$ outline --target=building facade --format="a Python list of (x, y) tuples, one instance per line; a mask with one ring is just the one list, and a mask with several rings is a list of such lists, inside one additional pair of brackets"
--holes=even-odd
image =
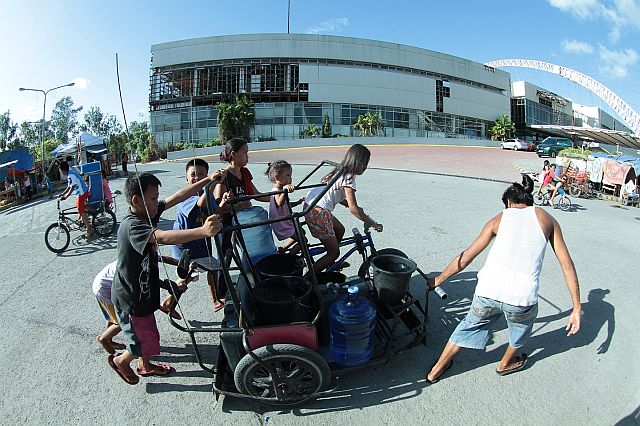
[(251, 135), (254, 140), (269, 138), (282, 139), (298, 138), (301, 132), (311, 124), (321, 127), (324, 115), (329, 117), (333, 134), (354, 135), (352, 126), (359, 115), (371, 111), (379, 113), (384, 123), (383, 135), (390, 137), (425, 137), (429, 136), (487, 138), (490, 125), (502, 114), (510, 115), (510, 77), (508, 73), (479, 63), (437, 52), (398, 44), (353, 38), (319, 35), (269, 34), (253, 34), (200, 38), (153, 45), (149, 97), (151, 129), (159, 145), (192, 141), (200, 145), (217, 137), (217, 104), (243, 95), (254, 102), (255, 126)]

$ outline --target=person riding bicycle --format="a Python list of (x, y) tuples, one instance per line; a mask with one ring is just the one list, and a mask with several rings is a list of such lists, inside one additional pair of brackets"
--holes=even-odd
[(559, 194), (562, 198), (565, 194), (565, 188), (567, 184), (567, 178), (566, 173), (557, 178), (554, 178), (548, 189), (553, 191), (551, 198), (548, 205), (554, 206), (554, 198)]
[(86, 184), (81, 176), (74, 170), (70, 170), (69, 164), (67, 161), (63, 161), (58, 165), (61, 176), (66, 177), (67, 183), (67, 187), (59, 197), (61, 200), (65, 200), (73, 191), (76, 196), (76, 206), (81, 219), (86, 229), (85, 237), (88, 239), (93, 236), (93, 230), (86, 211), (86, 204), (90, 193)]
[(541, 175), (542, 179), (541, 183), (537, 191), (536, 196), (540, 196), (541, 193), (543, 189), (549, 185), (555, 177), (555, 171), (556, 165), (552, 163), (546, 170), (543, 175)]

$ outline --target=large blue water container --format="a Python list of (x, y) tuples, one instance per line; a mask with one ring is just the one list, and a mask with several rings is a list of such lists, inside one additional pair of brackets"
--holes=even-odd
[[(265, 257), (276, 253), (277, 250), (273, 238), (270, 224), (260, 226), (254, 227), (242, 230), (242, 235), (250, 258), (254, 265), (260, 260)], [(266, 220), (268, 219), (268, 214), (266, 210), (259, 206), (254, 206), (237, 212), (237, 216), (239, 224), (246, 224)]]
[(372, 357), (374, 348), (376, 317), (376, 308), (369, 300), (359, 295), (359, 290), (357, 286), (349, 286), (347, 297), (334, 302), (329, 311), (330, 341), (330, 355), (332, 360), (341, 366), (353, 366), (367, 363)]

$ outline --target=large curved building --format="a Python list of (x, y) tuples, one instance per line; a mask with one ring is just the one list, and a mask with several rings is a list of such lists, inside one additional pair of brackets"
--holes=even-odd
[(475, 62), (438, 52), (392, 43), (337, 36), (285, 34), (250, 34), (191, 39), (153, 45), (150, 81), (150, 121), (156, 142), (161, 145), (190, 141), (205, 143), (216, 137), (216, 103), (247, 95), (254, 103), (255, 115), (254, 139), (264, 138), (287, 139), (296, 138), (310, 124), (321, 126), (324, 114), (329, 116), (333, 134), (353, 135), (352, 125), (358, 116), (368, 111), (378, 111), (384, 121), (384, 136), (420, 137), (435, 136), (486, 138), (489, 125), (502, 114), (510, 115), (510, 75), (506, 72)]

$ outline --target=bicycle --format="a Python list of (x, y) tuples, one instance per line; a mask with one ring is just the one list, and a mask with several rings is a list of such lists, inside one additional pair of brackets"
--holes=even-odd
[[(545, 189), (544, 192), (534, 194), (533, 199), (535, 205), (541, 206), (550, 204), (550, 202), (552, 191)], [(567, 195), (567, 192), (561, 188), (557, 191), (560, 196), (557, 203), (557, 207), (564, 211), (569, 210), (572, 204), (570, 199)]]
[[(81, 230), (81, 226), (73, 216), (80, 216), (75, 207), (65, 209), (61, 209), (60, 204), (61, 199), (57, 199), (58, 220), (47, 228), (45, 232), (45, 243), (48, 249), (54, 253), (58, 254), (64, 252), (69, 246), (71, 239), (70, 235), (71, 231)], [(91, 218), (91, 222), (93, 230), (98, 236), (103, 237), (111, 235), (115, 230), (117, 221), (114, 212), (110, 209), (105, 207), (104, 201), (101, 201), (98, 209), (87, 209), (87, 213)]]

